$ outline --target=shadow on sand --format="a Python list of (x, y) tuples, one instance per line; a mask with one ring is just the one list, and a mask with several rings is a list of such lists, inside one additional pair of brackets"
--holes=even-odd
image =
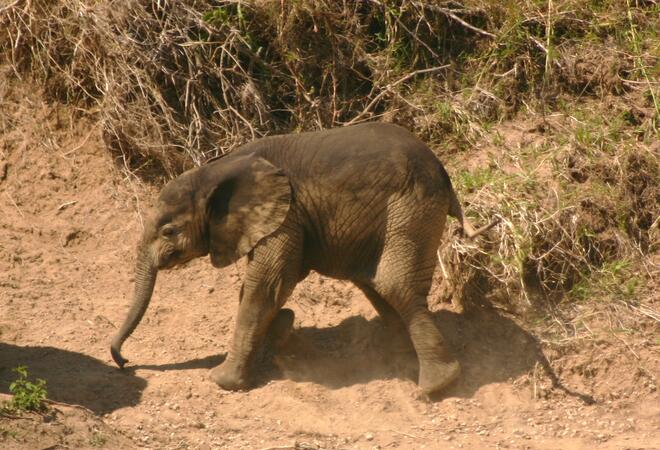
[(83, 354), (51, 347), (37, 346), (22, 346), (0, 343), (0, 392), (9, 394), (9, 384), (18, 377), (11, 369), (20, 365), (28, 366), (30, 380), (41, 378), (47, 381), (48, 398), (60, 402), (84, 406), (97, 414), (105, 414), (120, 408), (138, 404), (147, 382), (134, 374), (131, 370), (121, 370), (104, 362)]
[[(310, 381), (332, 388), (339, 388), (378, 379), (398, 378), (416, 381), (418, 370), (417, 359), (407, 336), (393, 336), (393, 331), (384, 327), (380, 319), (367, 320), (360, 316), (353, 316), (333, 327), (325, 328), (308, 327), (295, 330), (289, 342), (276, 358), (281, 377), (297, 381)], [(552, 370), (535, 337), (508, 318), (488, 309), (477, 309), (468, 316), (442, 310), (434, 313), (435, 322), (461, 365), (462, 373), (458, 381), (433, 400), (438, 400), (446, 396), (472, 397), (481, 386), (514, 379), (530, 371), (539, 363), (555, 387), (570, 395), (580, 398), (586, 403), (591, 403), (593, 399), (564, 387)]]
[[(274, 353), (269, 350), (260, 356), (255, 368), (257, 385), (262, 385), (274, 378), (313, 382), (335, 389), (382, 379), (408, 379), (416, 382), (418, 369), (417, 358), (406, 335), (399, 335), (383, 325), (379, 318), (368, 320), (361, 316), (353, 316), (332, 327), (325, 328), (305, 327), (294, 330), (288, 343), (274, 355), (275, 364), (270, 363)], [(218, 354), (170, 364), (129, 366), (124, 371), (87, 355), (51, 347), (18, 346), (0, 343), (0, 392), (9, 393), (9, 385), (17, 376), (11, 369), (19, 365), (28, 365), (31, 379), (40, 378), (46, 379), (49, 398), (56, 401), (84, 406), (98, 414), (108, 413), (120, 408), (138, 405), (147, 381), (135, 375), (135, 370), (177, 371), (195, 369), (210, 369), (224, 361), (226, 354)], [(444, 310), (434, 313), (435, 322), (461, 364), (462, 374), (457, 382), (432, 400), (439, 400), (447, 396), (472, 397), (481, 386), (513, 379), (531, 371), (539, 362), (555, 387), (588, 403), (594, 402), (591, 398), (566, 388), (553, 372), (535, 337), (508, 318), (488, 309), (477, 309), (467, 316)]]

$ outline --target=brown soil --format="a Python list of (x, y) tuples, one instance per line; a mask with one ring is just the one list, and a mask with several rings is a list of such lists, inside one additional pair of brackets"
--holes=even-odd
[[(58, 403), (48, 415), (0, 416), (0, 448), (361, 448), (418, 448), (641, 449), (660, 448), (660, 403), (656, 386), (659, 369), (656, 328), (648, 327), (620, 335), (613, 333), (606, 314), (595, 311), (589, 334), (541, 346), (533, 333), (519, 321), (492, 310), (477, 308), (469, 314), (458, 314), (433, 293), (430, 300), (438, 324), (462, 362), (463, 376), (450, 390), (431, 400), (418, 397), (414, 381), (416, 364), (409, 352), (393, 353), (385, 344), (388, 334), (364, 297), (351, 285), (313, 275), (298, 287), (288, 304), (296, 313), (296, 329), (288, 346), (269, 363), (266, 357), (258, 368), (258, 385), (248, 392), (223, 392), (207, 379), (208, 371), (224, 359), (230, 338), (243, 270), (242, 264), (217, 271), (203, 258), (181, 269), (160, 273), (152, 305), (139, 327), (123, 348), (131, 363), (120, 372), (110, 359), (109, 340), (123, 319), (131, 298), (134, 248), (141, 229), (141, 216), (156, 190), (125, 176), (104, 148), (98, 124), (71, 111), (42, 103), (39, 93), (26, 93), (6, 86), (0, 90), (0, 393), (7, 394), (15, 366), (27, 364), (31, 377), (46, 378), (49, 398)], [(545, 365), (559, 377), (560, 386), (553, 388)]]

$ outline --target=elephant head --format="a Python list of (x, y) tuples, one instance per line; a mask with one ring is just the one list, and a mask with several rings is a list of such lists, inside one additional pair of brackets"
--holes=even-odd
[(175, 267), (196, 258), (209, 254), (214, 267), (223, 267), (237, 260), (249, 252), (260, 240), (277, 230), (284, 221), (290, 207), (291, 189), (288, 177), (279, 169), (264, 159), (253, 154), (238, 154), (224, 157), (209, 164), (186, 172), (170, 182), (163, 188), (156, 205), (147, 217), (142, 237), (138, 245), (133, 303), (123, 324), (113, 339), (111, 345), (111, 353), (115, 362), (122, 368), (127, 361), (120, 353), (121, 346), (138, 325), (150, 302), (158, 271)]

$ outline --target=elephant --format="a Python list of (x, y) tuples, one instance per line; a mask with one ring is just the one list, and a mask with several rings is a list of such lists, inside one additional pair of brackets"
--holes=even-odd
[(227, 358), (210, 372), (210, 378), (225, 390), (243, 390), (251, 388), (250, 364), (272, 329), (275, 340), (293, 326), (293, 311), (282, 308), (295, 286), (313, 270), (325, 276), (353, 282), (365, 295), (387, 326), (399, 326), (408, 333), (419, 363), (418, 388), (426, 394), (442, 390), (457, 378), (461, 370), (432, 318), (427, 301), (447, 214), (456, 218), (465, 236), (472, 238), (495, 226), (497, 220), (476, 230), (465, 217), (447, 172), (431, 150), (410, 132), (397, 125), (373, 122), (325, 130), (263, 137), (243, 145), (226, 155), (183, 173), (164, 186), (151, 213), (147, 216), (137, 250), (133, 301), (126, 318), (111, 343), (111, 356), (122, 369), (127, 361), (120, 353), (121, 346), (139, 323), (150, 302), (158, 272), (209, 254), (211, 264), (220, 269), (247, 255), (246, 273), (241, 287), (235, 328)]

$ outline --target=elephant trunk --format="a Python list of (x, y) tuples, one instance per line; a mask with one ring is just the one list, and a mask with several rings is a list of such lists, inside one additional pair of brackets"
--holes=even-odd
[(111, 355), (116, 364), (122, 369), (128, 360), (123, 358), (120, 352), (121, 347), (123, 343), (134, 330), (140, 322), (150, 302), (158, 271), (146, 247), (141, 247), (136, 264), (136, 272), (133, 302), (129, 312), (120, 329), (112, 340), (111, 347)]

